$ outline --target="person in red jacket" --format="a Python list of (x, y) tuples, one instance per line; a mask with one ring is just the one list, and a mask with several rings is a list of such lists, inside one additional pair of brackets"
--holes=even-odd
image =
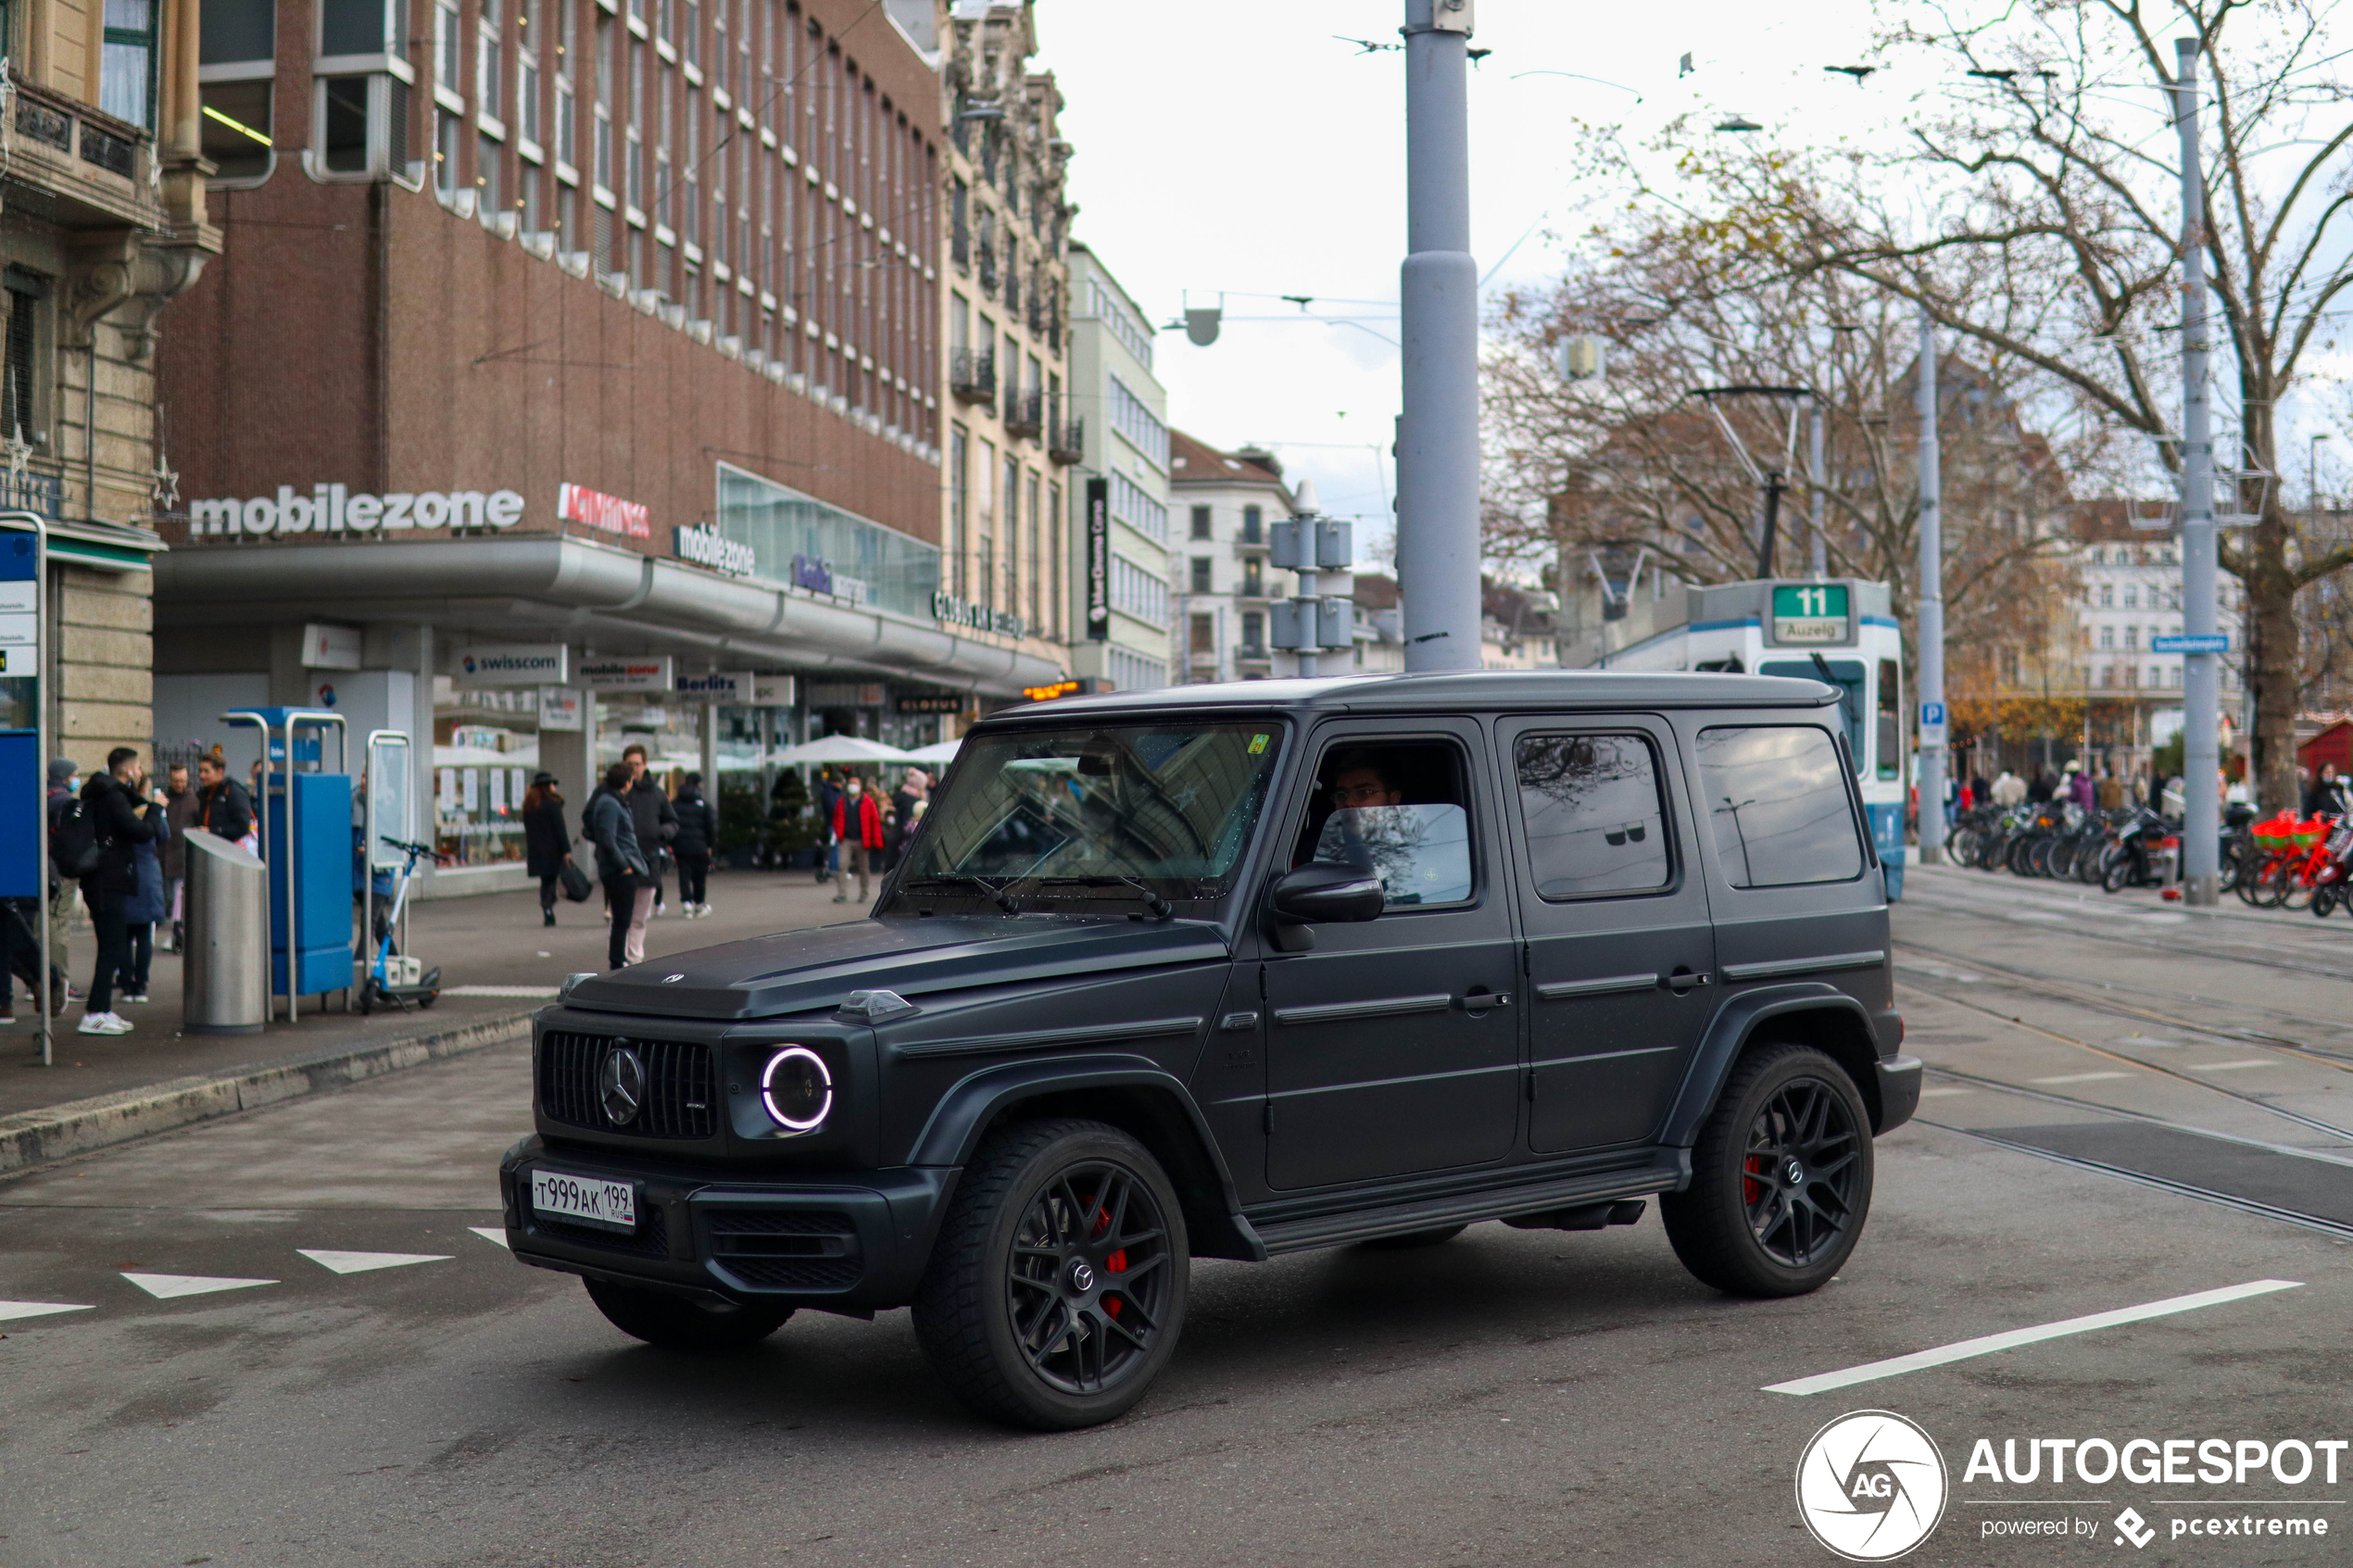
[(882, 808), (857, 774), (849, 775), (841, 796), (835, 805), (832, 828), (842, 853), (841, 874), (833, 902), (848, 902), (847, 877), (854, 871), (858, 879), (860, 902), (870, 902), (869, 872), (886, 845)]

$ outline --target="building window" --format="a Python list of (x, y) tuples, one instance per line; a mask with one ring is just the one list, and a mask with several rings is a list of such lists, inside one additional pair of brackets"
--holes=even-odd
[(477, 152), (477, 173), (474, 182), (478, 192), (477, 211), (485, 214), (498, 210), (500, 207), (500, 144), (486, 132), (479, 138)]
[(1251, 505), (1243, 508), (1242, 531), (1241, 539), (1246, 544), (1256, 545), (1264, 542), (1263, 509), (1260, 506)]
[(1109, 506), (1111, 514), (1157, 542), (1166, 542), (1168, 531), (1167, 508), (1126, 475), (1115, 471), (1109, 475)]
[(1206, 557), (1193, 557), (1190, 560), (1190, 592), (1200, 595), (1207, 595), (1214, 592), (1213, 580), (1213, 560)]
[(1111, 564), (1110, 596), (1113, 608), (1157, 628), (1165, 628), (1168, 621), (1168, 586), (1162, 575), (1114, 553)]
[(437, 85), (453, 94), (462, 94), (462, 26), (459, 6), (451, 0), (435, 0), (434, 23), (434, 45)]
[(950, 538), (948, 543), (953, 567), (954, 593), (959, 597), (967, 597), (965, 558), (969, 544), (969, 487), (968, 436), (962, 427), (951, 428), (949, 456), (950, 510)]
[(321, 82), (321, 158), (328, 171), (337, 173), (366, 173), (370, 169), (370, 102), (371, 77), (324, 78)]
[(1026, 486), (1027, 527), (1026, 537), (1030, 556), (1028, 623), (1033, 632), (1043, 626), (1041, 581), (1045, 574), (1041, 554), (1043, 544), (1041, 537), (1042, 527), (1040, 481), (1035, 473), (1026, 476)]
[(153, 130), (152, 106), (154, 8), (151, 0), (105, 0), (103, 52), (99, 107), (112, 116), (145, 129)]
[(1112, 424), (1153, 465), (1164, 470), (1168, 465), (1168, 439), (1166, 426), (1133, 391), (1115, 376), (1107, 377), (1110, 385), (1109, 408)]
[(501, 54), (503, 20), (499, 0), (482, 0), (477, 34), (476, 75), (474, 84), (477, 112), (494, 119), (503, 119), (504, 107)]
[(1206, 541), (1212, 539), (1212, 508), (1207, 506), (1195, 506), (1190, 508), (1190, 539), (1198, 541)]
[(444, 110), (435, 114), (434, 169), (434, 189), (446, 195), (454, 194), (459, 188), (460, 119)]
[(2098, 630), (2098, 646), (2103, 648), (2112, 648), (2115, 645), (2114, 637), (2115, 627), (2104, 624)]
[(2129, 649), (2137, 648), (2139, 645), (2139, 628), (2136, 624), (2124, 627), (2123, 646)]
[(1244, 658), (1257, 659), (1265, 657), (1265, 614), (1258, 611), (1248, 611), (1241, 614), (1241, 653)]
[(2138, 608), (2138, 591), (2135, 585), (2127, 584), (2123, 589), (2122, 599), (2122, 608), (2128, 609)]
[(39, 416), (38, 380), (36, 373), (38, 348), (38, 308), (46, 290), (30, 275), (12, 268), (6, 270), (4, 301), (7, 311), (4, 342), (0, 340), (0, 432), (18, 441), (36, 445), (44, 433)]

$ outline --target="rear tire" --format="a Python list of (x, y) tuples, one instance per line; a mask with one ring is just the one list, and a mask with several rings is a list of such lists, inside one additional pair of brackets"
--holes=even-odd
[(592, 1278), (583, 1280), (589, 1298), (609, 1322), (627, 1335), (661, 1348), (689, 1352), (712, 1352), (745, 1348), (774, 1334), (793, 1313), (789, 1306), (716, 1306), (698, 1299)]
[(1685, 1191), (1661, 1195), (1661, 1212), (1671, 1246), (1687, 1269), (1705, 1284), (1730, 1294), (1771, 1298), (1809, 1293), (1831, 1280), (1851, 1255), (1868, 1215), (1875, 1169), (1869, 1123), (1861, 1097), (1843, 1069), (1818, 1050), (1796, 1043), (1759, 1047), (1738, 1061), (1692, 1151), (1692, 1179)]
[(2324, 918), (2334, 912), (2342, 897), (2342, 890), (2335, 884), (2319, 887), (2314, 891), (2310, 905), (2311, 911), (2316, 917)]
[(927, 1358), (956, 1396), (977, 1412), (1012, 1424), (1039, 1430), (1070, 1430), (1114, 1420), (1139, 1402), (1172, 1356), (1184, 1323), (1190, 1254), (1184, 1217), (1173, 1187), (1151, 1154), (1124, 1131), (1101, 1122), (1059, 1118), (1013, 1123), (988, 1135), (958, 1185), (912, 1306), (913, 1325)]
[(2111, 852), (2103, 864), (2100, 882), (2104, 893), (2114, 894), (2139, 882), (2133, 854), (2128, 850), (2120, 848)]

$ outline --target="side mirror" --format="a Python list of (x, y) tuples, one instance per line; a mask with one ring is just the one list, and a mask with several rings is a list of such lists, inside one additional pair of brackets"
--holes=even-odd
[(1384, 887), (1377, 875), (1356, 867), (1330, 861), (1316, 861), (1292, 869), (1275, 881), (1270, 895), (1270, 905), (1277, 920), (1292, 923), (1368, 922), (1383, 914), (1386, 902)]

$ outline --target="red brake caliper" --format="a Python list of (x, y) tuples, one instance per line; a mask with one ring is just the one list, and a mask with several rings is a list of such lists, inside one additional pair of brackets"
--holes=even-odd
[(1764, 1190), (1757, 1178), (1762, 1174), (1760, 1167), (1765, 1156), (1753, 1154), (1745, 1157), (1743, 1163), (1743, 1195), (1744, 1203), (1753, 1207), (1760, 1198)]
[[(1113, 1251), (1105, 1259), (1104, 1267), (1106, 1272), (1112, 1273), (1124, 1273), (1128, 1266), (1124, 1248)], [(1107, 1210), (1099, 1210), (1096, 1221), (1091, 1231), (1091, 1236), (1100, 1237), (1110, 1229), (1111, 1219)], [(1104, 1298), (1104, 1308), (1109, 1316), (1115, 1318), (1121, 1314), (1122, 1303), (1118, 1297), (1107, 1295)]]

